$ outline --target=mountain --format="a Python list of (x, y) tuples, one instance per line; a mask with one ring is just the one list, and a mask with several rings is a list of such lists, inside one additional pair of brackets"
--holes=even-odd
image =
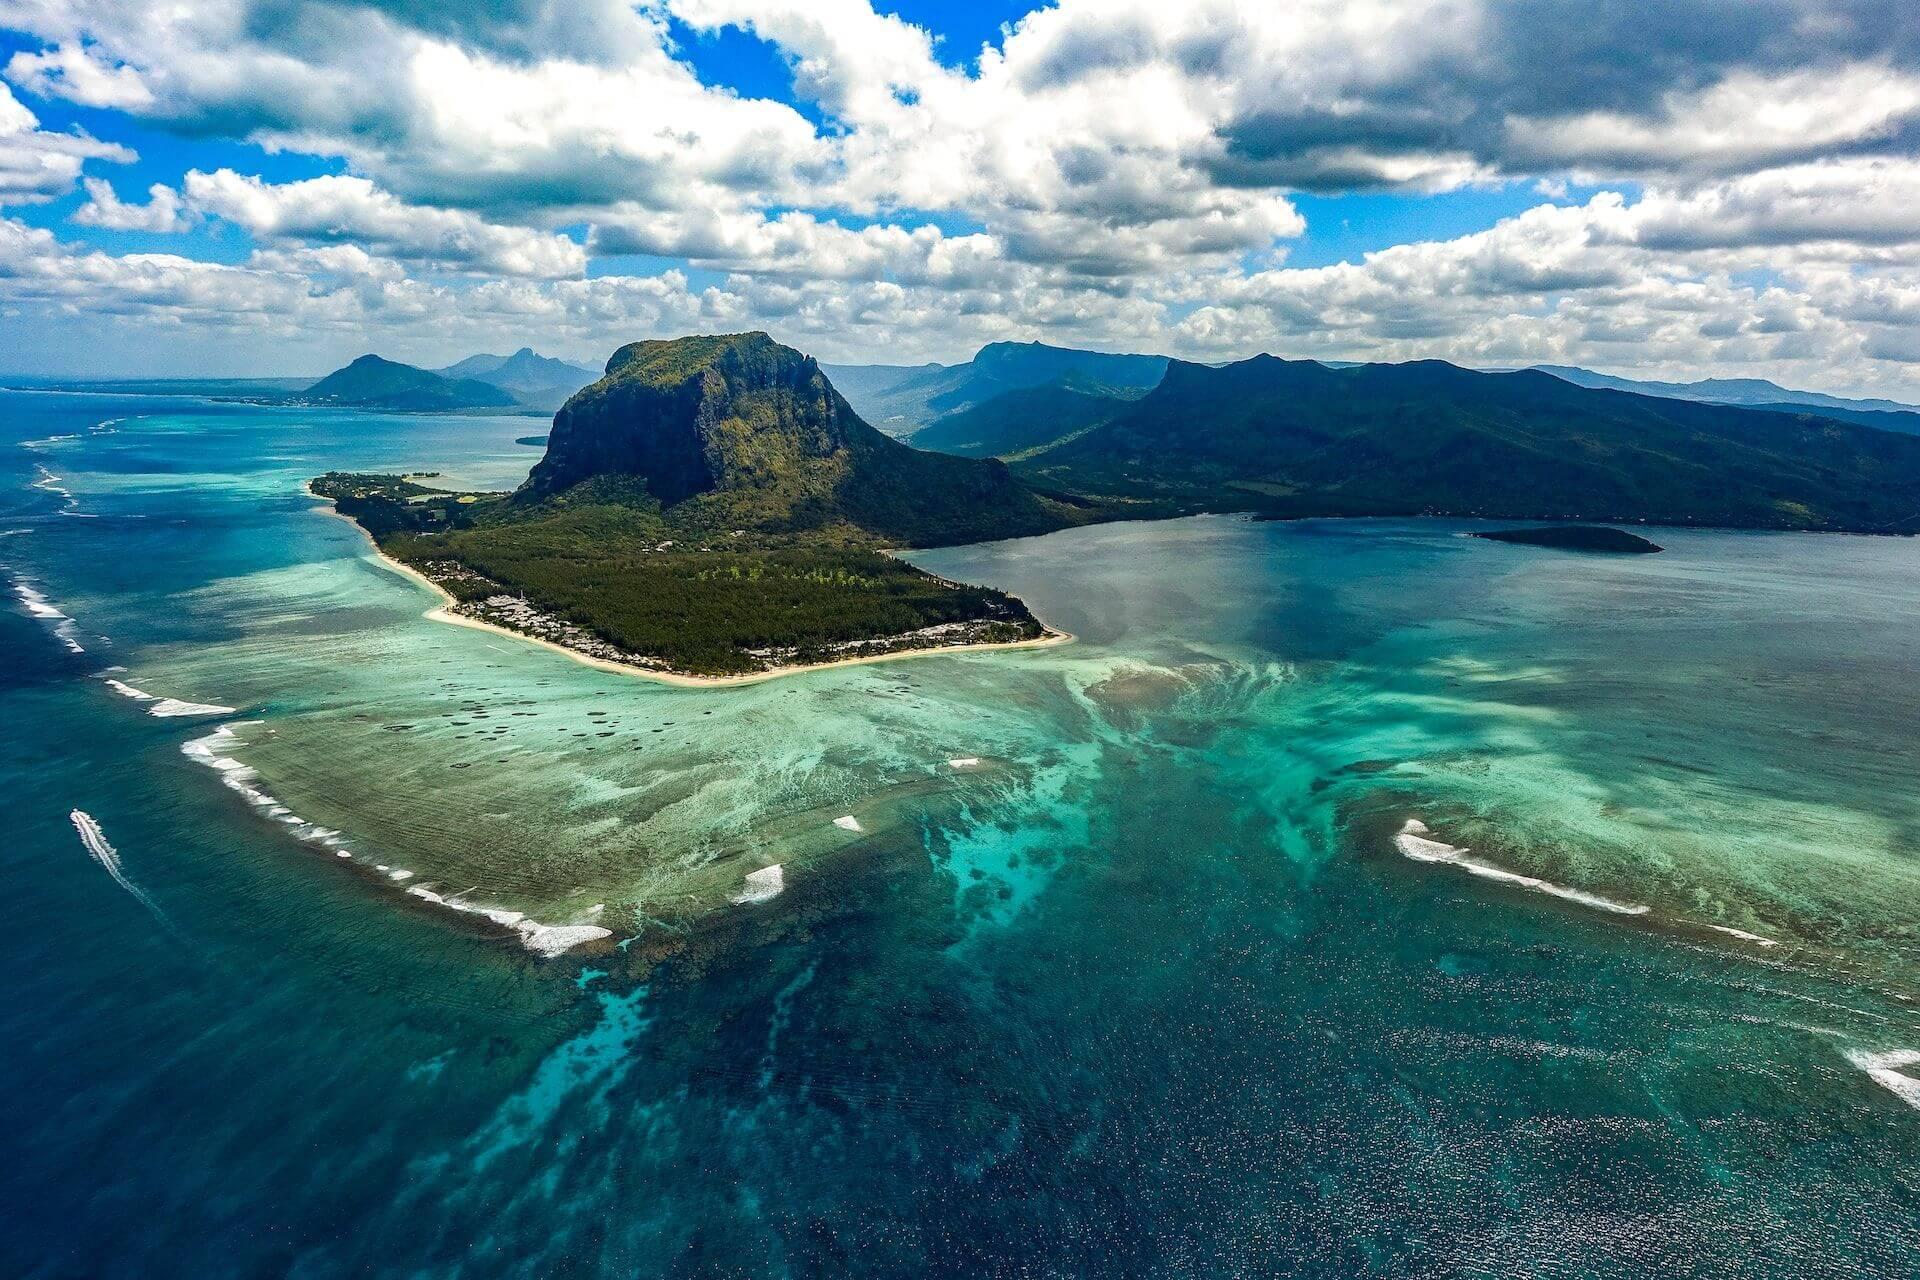
[(390, 361), (369, 353), (306, 388), (303, 398), (351, 406), (404, 410), (449, 410), (516, 406), (514, 395), (499, 387), (469, 379), (454, 379), (417, 367)]
[(912, 434), (913, 447), (966, 456), (1011, 458), (1058, 443), (1064, 438), (1110, 420), (1126, 410), (1138, 394), (1117, 395), (1106, 389), (1091, 389), (1073, 378), (1005, 392), (940, 418)]
[(1812, 408), (1806, 405), (1786, 403), (1778, 404), (1762, 403), (1742, 406), (1763, 411), (1804, 414), (1813, 413), (1819, 416), (1882, 430), (1912, 435), (1920, 435), (1920, 410), (1883, 411), (1833, 407)]
[(1534, 368), (1583, 387), (1626, 391), (1652, 396), (1776, 409), (1787, 408), (1803, 411), (1808, 408), (1887, 413), (1920, 412), (1920, 407), (1887, 400), (1842, 398), (1817, 392), (1791, 390), (1764, 379), (1707, 379), (1684, 383), (1636, 380), (1600, 374), (1577, 367), (1541, 365)]
[(539, 355), (527, 346), (508, 356), (476, 354), (438, 371), (443, 377), (481, 381), (510, 392), (525, 406), (547, 412), (555, 411), (571, 393), (597, 378), (598, 372), (591, 368)]
[(683, 524), (785, 535), (808, 533), (920, 545), (1014, 536), (1057, 528), (1073, 519), (1074, 512), (1029, 491), (1001, 462), (958, 458), (913, 449), (873, 429), (848, 404), (812, 359), (759, 333), (634, 343), (614, 353), (601, 380), (575, 394), (556, 415), (547, 450), (517, 497), (522, 502), (546, 500), (588, 482), (610, 477), (639, 482), (672, 518)]
[(1020, 601), (1003, 593), (938, 579), (883, 551), (890, 546), (960, 542), (1041, 532), (1101, 517), (1102, 506), (1030, 491), (1001, 462), (921, 452), (879, 433), (856, 414), (808, 356), (754, 333), (634, 343), (613, 354), (601, 379), (572, 396), (555, 418), (544, 458), (514, 494), (462, 494), (430, 489), (401, 476), (328, 474), (311, 486), (373, 534), (384, 552), (423, 573), (456, 598), (456, 612), (612, 661), (681, 673), (730, 675), (915, 649), (1044, 640), (1050, 635)]
[(564, 386), (572, 391), (592, 381), (598, 376), (597, 371), (589, 367), (539, 355), (528, 347), (522, 347), (510, 356), (480, 354), (468, 357), (436, 372), (448, 378), (469, 378), (512, 390), (547, 389)]
[(1020, 472), (1053, 487), (1166, 502), (1179, 509), (1253, 508), (1277, 515), (1436, 514), (1886, 532), (1920, 529), (1920, 439), (1843, 423), (1810, 412), (1791, 414), (1584, 388), (1542, 371), (1482, 373), (1436, 361), (1337, 368), (1261, 356), (1218, 368), (1175, 361), (1154, 392), (1114, 420), (1023, 460)]
[(1050, 346), (1046, 344), (1001, 342), (985, 346), (966, 364), (950, 366), (826, 366), (826, 371), (859, 411), (894, 436), (907, 437), (944, 414), (960, 411), (1009, 391), (1046, 384), (1071, 377), (1120, 391), (1144, 392), (1157, 384), (1167, 365), (1166, 357), (1102, 353)]

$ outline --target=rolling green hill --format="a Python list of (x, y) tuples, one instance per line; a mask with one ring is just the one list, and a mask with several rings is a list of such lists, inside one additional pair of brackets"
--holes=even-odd
[(1543, 372), (1481, 373), (1434, 361), (1341, 368), (1263, 356), (1219, 368), (1175, 361), (1156, 390), (1120, 417), (1022, 461), (1020, 470), (1038, 483), (1081, 492), (1156, 499), (1186, 509), (1254, 509), (1282, 515), (1441, 514), (1506, 518), (1586, 519), (1759, 528), (1910, 532), (1920, 528), (1920, 440), (1806, 414), (1773, 412), (1579, 387)]
[(1127, 410), (1132, 400), (1103, 390), (1087, 389), (1074, 378), (1005, 392), (980, 403), (937, 419), (911, 436), (913, 447), (964, 456), (1013, 458), (1055, 444), (1073, 434), (1107, 422)]
[(1080, 380), (1084, 390), (1097, 387), (1124, 394), (1142, 394), (1158, 383), (1167, 365), (1166, 357), (1085, 351), (1039, 343), (1000, 342), (986, 345), (967, 363), (951, 366), (829, 366), (826, 370), (863, 416), (896, 437), (906, 438), (944, 415), (958, 412), (1010, 391), (1072, 379)]
[(451, 379), (430, 371), (368, 354), (306, 388), (304, 399), (357, 407), (416, 411), (514, 407), (519, 402), (508, 390), (470, 379)]

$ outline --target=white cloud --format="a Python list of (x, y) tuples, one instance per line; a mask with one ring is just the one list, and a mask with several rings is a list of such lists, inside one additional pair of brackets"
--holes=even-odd
[(58, 133), (40, 129), (38, 118), (0, 83), (0, 205), (43, 202), (66, 194), (73, 188), (87, 159), (99, 159), (124, 163), (136, 158), (127, 148), (76, 133)]
[(226, 219), (264, 240), (354, 244), (379, 254), (444, 269), (514, 276), (556, 277), (582, 274), (586, 260), (583, 248), (563, 235), (491, 224), (467, 212), (408, 205), (359, 177), (333, 175), (276, 185), (224, 169), (211, 173), (193, 170), (185, 178), (185, 202), (196, 212)]
[(79, 224), (113, 230), (132, 230), (164, 233), (184, 230), (190, 223), (177, 192), (163, 184), (155, 183), (149, 189), (149, 201), (144, 205), (127, 204), (120, 200), (109, 183), (102, 179), (86, 178), (83, 183), (90, 200), (73, 214), (73, 221)]
[[(226, 169), (182, 174), (131, 205), (95, 178), (73, 222), (108, 229), (245, 231), (253, 255), (237, 268), (170, 256), (94, 256), (53, 241), (54, 275), (24, 271), (0, 296), (52, 308), (86, 296), (129, 325), (385, 334), (430, 345), (480, 331), (609, 347), (639, 331), (765, 324), (828, 357), (947, 358), (992, 337), (1027, 337), (1206, 354), (1444, 355), (1480, 361), (1632, 359), (1699, 371), (1715, 361), (1829, 383), (1901, 380), (1920, 314), (1913, 256), (1920, 203), (1920, 25), (1883, 0), (1673, 0), (1661, 5), (1592, 5), (1589, 0), (1301, 0), (1284, 6), (1213, 0), (1065, 0), (1027, 15), (975, 59), (861, 0), (492, 0), (483, 5), (284, 0), (132, 5), (124, 0), (0, 0), (0, 22), (39, 40), (5, 68), (22, 91), (132, 114), (159, 128), (325, 157), (342, 175), (278, 183)], [(1355, 262), (1303, 269), (1277, 265), (1306, 227), (1299, 192), (1382, 188), (1426, 192), (1492, 183), (1566, 200), (1569, 181), (1623, 192), (1529, 211), (1476, 234), (1388, 247)], [(0, 87), (0, 200), (48, 199), (71, 191), (86, 159), (130, 159), (106, 142), (50, 132)], [(701, 82), (667, 14), (701, 33), (735, 26), (771, 43), (788, 62), (805, 110)], [(589, 255), (658, 254), (725, 275), (725, 285), (694, 290), (682, 275), (586, 278)], [(559, 229), (590, 225), (584, 248)]]
[(41, 97), (59, 97), (88, 106), (138, 110), (151, 104), (154, 98), (137, 69), (127, 64), (103, 62), (77, 41), (38, 52), (21, 51), (14, 54), (4, 70), (7, 79)]

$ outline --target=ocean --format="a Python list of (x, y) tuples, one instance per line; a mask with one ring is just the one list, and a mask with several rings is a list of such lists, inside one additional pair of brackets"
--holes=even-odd
[(715, 690), (673, 688), (421, 616), (435, 601), (301, 490), (325, 469), (437, 472), (447, 487), (511, 487), (538, 457), (539, 420), (266, 408), (173, 397), (0, 392), (0, 769), (10, 801), (0, 863), (11, 907), (0, 1008), (0, 1275), (31, 1277), (1170, 1276), (1578, 1276), (1911, 1277), (1920, 1266), (1920, 656), (1920, 545), (1910, 540), (1657, 529), (1662, 555), (1612, 558), (1485, 542), (1463, 522), (1182, 520), (911, 554), (931, 571), (1012, 591), (1077, 640), (1060, 648), (908, 659)]

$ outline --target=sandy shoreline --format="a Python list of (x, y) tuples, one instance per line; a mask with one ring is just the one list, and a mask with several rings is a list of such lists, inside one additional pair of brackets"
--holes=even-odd
[(1075, 636), (1041, 624), (1045, 632), (1041, 637), (1011, 642), (927, 647), (836, 660), (823, 663), (774, 667), (763, 671), (727, 676), (703, 676), (660, 670), (599, 658), (564, 645), (453, 612), (458, 601), (441, 586), (409, 566), (385, 555), (369, 532), (356, 521), (340, 512), (332, 502), (303, 485), (303, 491), (321, 505), (315, 509), (320, 513), (346, 522), (362, 535), (381, 565), (434, 593), (443, 602), (422, 615), (429, 620), (491, 633), (547, 649), (590, 667), (685, 688), (718, 688), (748, 685), (789, 676), (913, 658), (1052, 647), (1072, 642)]

